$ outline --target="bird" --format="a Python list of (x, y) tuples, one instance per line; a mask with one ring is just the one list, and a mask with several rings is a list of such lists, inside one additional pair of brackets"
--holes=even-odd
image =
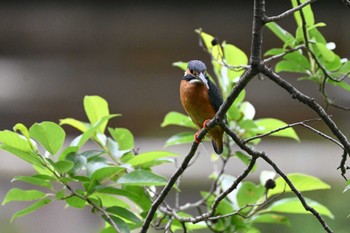
[[(200, 129), (203, 127), (206, 128), (207, 122), (214, 118), (216, 113), (224, 101), (218, 88), (209, 78), (207, 74), (207, 69), (205, 63), (199, 60), (192, 60), (188, 62), (183, 78), (180, 83), (180, 98), (184, 109), (196, 126)], [(223, 135), (224, 131), (221, 126), (218, 125), (213, 128), (209, 129), (208, 133), (212, 140), (212, 143), (215, 153), (222, 154), (223, 150)], [(194, 136), (196, 143), (200, 142), (197, 138), (198, 131)]]

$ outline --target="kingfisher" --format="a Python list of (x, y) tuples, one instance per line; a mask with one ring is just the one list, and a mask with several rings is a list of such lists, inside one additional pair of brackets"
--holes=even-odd
[[(206, 128), (206, 123), (215, 117), (216, 113), (223, 102), (223, 99), (219, 90), (215, 84), (210, 80), (207, 74), (206, 64), (199, 60), (191, 60), (189, 62), (183, 78), (180, 84), (180, 99), (185, 110), (196, 126)], [(209, 136), (211, 137), (214, 150), (217, 154), (221, 154), (223, 151), (223, 129), (218, 125), (208, 131)], [(196, 142), (199, 143), (201, 142), (197, 139), (198, 131), (194, 137)]]

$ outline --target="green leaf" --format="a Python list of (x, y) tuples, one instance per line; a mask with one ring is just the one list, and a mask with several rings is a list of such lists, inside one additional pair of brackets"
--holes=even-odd
[(59, 160), (64, 160), (68, 157), (76, 155), (79, 150), (79, 147), (73, 146), (69, 146), (65, 148), (60, 155), (58, 159)]
[(175, 67), (177, 67), (183, 70), (184, 72), (187, 68), (188, 64), (187, 62), (177, 61), (179, 62), (175, 62), (171, 64)]
[(171, 137), (166, 141), (165, 146), (166, 147), (172, 146), (175, 145), (191, 143), (194, 141), (194, 133), (192, 132), (183, 132), (176, 134)]
[[(287, 198), (279, 200), (275, 202), (267, 209), (263, 212), (278, 212), (283, 213), (302, 214), (308, 214), (312, 215), (312, 213), (308, 211), (305, 210), (305, 209), (298, 198), (294, 197), (290, 198)], [(309, 199), (305, 199), (308, 205), (313, 208), (320, 214), (328, 217), (332, 219), (334, 218), (334, 215), (332, 214), (328, 208), (317, 202), (313, 200)]]
[(139, 217), (138, 217), (132, 212), (127, 209), (120, 207), (117, 206), (113, 206), (106, 209), (106, 211), (109, 212), (109, 213), (119, 217), (128, 222), (130, 222), (134, 224), (140, 225), (142, 222)]
[[(268, 133), (274, 130), (284, 127), (288, 126), (287, 125), (286, 123), (280, 120), (272, 118), (265, 118), (257, 120), (256, 119), (255, 124), (260, 128), (259, 133), (262, 134)], [(297, 141), (299, 141), (299, 137), (298, 136), (293, 128), (287, 128), (285, 129), (271, 134), (271, 136), (286, 137), (294, 139)]]
[[(0, 145), (0, 149), (1, 149), (10, 153), (16, 156), (33, 165), (42, 166), (41, 160), (39, 158), (36, 154), (31, 151), (26, 151), (13, 147), (6, 145), (2, 144), (4, 145)], [(1, 131), (0, 133), (1, 135)]]
[(251, 182), (243, 182), (239, 188), (237, 193), (237, 197), (238, 203), (240, 207), (243, 207), (248, 204), (256, 204), (256, 203), (260, 198), (264, 196), (265, 189), (263, 186), (259, 185), (258, 186)]
[(11, 180), (14, 181), (20, 181), (35, 185), (51, 189), (53, 186), (50, 181), (46, 179), (41, 177), (42, 176), (16, 176)]
[(288, 226), (292, 225), (291, 224), (288, 218), (285, 216), (274, 214), (265, 213), (261, 215), (256, 215), (251, 217), (252, 222), (257, 223), (268, 223), (279, 224), (283, 224)]
[(153, 152), (148, 152), (139, 154), (127, 161), (127, 163), (134, 167), (139, 166), (157, 159), (169, 157), (179, 156), (177, 154), (165, 151), (151, 151)]
[(190, 128), (197, 129), (199, 128), (192, 122), (192, 121), (190, 117), (181, 113), (175, 112), (169, 112), (165, 117), (161, 125), (161, 127), (163, 127), (171, 125), (176, 125)]
[[(125, 221), (118, 217), (113, 215), (110, 216), (111, 219), (117, 226), (120, 231), (120, 232), (117, 233), (130, 233), (130, 229), (128, 225), (128, 224), (125, 223)], [(102, 215), (102, 216), (106, 222), (108, 222), (111, 226), (111, 223), (109, 219), (104, 215)], [(115, 232), (115, 230), (114, 230), (110, 232)]]
[(309, 30), (309, 38), (312, 40), (317, 41), (315, 42), (326, 44), (327, 42), (327, 41), (322, 34), (317, 28), (313, 28)]
[[(235, 154), (235, 156), (241, 160), (244, 164), (248, 166), (251, 161), (252, 158), (250, 158), (252, 157), (245, 154), (240, 151), (236, 151)], [(255, 164), (252, 170), (253, 173), (256, 169), (256, 164)]]
[(125, 197), (132, 201), (139, 206), (145, 211), (149, 209), (152, 203), (151, 202), (148, 197), (145, 193), (143, 187), (131, 186), (124, 186), (120, 189), (109, 186), (107, 187), (102, 188), (96, 192), (100, 192), (99, 193), (111, 194)]
[(74, 162), (67, 160), (61, 160), (57, 162), (54, 165), (56, 169), (60, 174), (65, 173), (71, 170), (74, 166), (75, 165)]
[(117, 183), (119, 184), (123, 184), (139, 186), (163, 186), (167, 184), (167, 179), (161, 176), (155, 174), (151, 172), (143, 170), (138, 170), (133, 172), (125, 174), (125, 175), (118, 179)]
[(125, 168), (121, 167), (111, 166), (107, 166), (109, 167), (104, 167), (97, 170), (92, 173), (91, 178), (93, 180), (100, 181), (98, 182), (103, 183), (109, 180), (113, 177), (120, 173), (121, 172), (125, 170)]
[(242, 118), (243, 115), (238, 106), (234, 104), (232, 104), (229, 109), (227, 113), (227, 117), (228, 121), (237, 121)]
[(32, 151), (30, 145), (26, 139), (18, 134), (14, 132), (6, 130), (2, 131), (0, 131), (0, 144), (1, 142), (3, 147), (3, 145), (16, 149), (25, 152), (30, 152)]
[[(292, 173), (287, 175), (288, 179), (292, 182), (296, 189), (298, 189), (300, 192), (307, 191), (317, 190), (330, 189), (330, 186), (316, 177), (308, 175), (296, 173)], [(276, 186), (273, 190), (269, 190), (268, 197), (285, 192), (291, 192), (291, 190), (282, 177), (280, 177), (276, 179), (275, 178)]]
[(282, 54), (286, 51), (285, 50), (281, 48), (273, 48), (269, 50), (264, 53), (264, 56), (273, 56), (277, 55)]
[(265, 25), (280, 39), (285, 43), (295, 39), (292, 34), (285, 30), (276, 23), (275, 22), (271, 22)]
[[(220, 181), (220, 185), (223, 190), (226, 190), (231, 187), (231, 186), (236, 179), (236, 178), (232, 176), (227, 174), (223, 174), (221, 177)], [(227, 197), (230, 201), (232, 203), (236, 205), (235, 208), (236, 209), (240, 208), (239, 207), (237, 203), (237, 197), (236, 192), (232, 192), (228, 194)]]
[(129, 204), (124, 200), (118, 198), (113, 195), (105, 194), (101, 193), (97, 193), (95, 192), (89, 197), (93, 198), (97, 198), (102, 204), (102, 206), (107, 207), (118, 206), (124, 208), (129, 209), (131, 208)]
[(134, 139), (133, 135), (128, 129), (124, 128), (119, 128), (111, 129), (113, 128), (108, 128), (109, 133), (110, 133), (114, 140), (118, 143), (119, 149), (120, 150), (131, 150), (134, 146)]
[(223, 52), (220, 45), (217, 43), (212, 43), (217, 39), (211, 35), (202, 31), (201, 29), (197, 29), (196, 32), (197, 33), (199, 34), (201, 41), (205, 47), (211, 55), (214, 61), (215, 60), (221, 61), (223, 57)]
[(340, 82), (338, 82), (328, 79), (327, 82), (335, 86), (336, 86), (340, 87), (349, 92), (350, 92), (350, 85), (344, 81)]
[[(84, 108), (89, 120), (92, 126), (93, 125), (94, 125), (104, 117), (108, 116), (109, 114), (109, 109), (108, 104), (106, 100), (99, 96), (85, 96), (84, 99)], [(106, 121), (99, 125), (97, 131), (101, 133), (103, 133), (104, 132), (107, 125)]]
[(74, 175), (75, 175), (82, 170), (85, 166), (87, 162), (87, 158), (84, 156), (80, 154), (71, 153), (73, 154), (68, 154), (66, 157), (66, 159), (73, 162), (74, 165), (71, 170), (70, 168), (69, 174)]
[(63, 129), (57, 124), (53, 122), (46, 122), (48, 121), (40, 123), (36, 123), (31, 126), (29, 130), (31, 137), (38, 141), (48, 152), (52, 155), (56, 154), (61, 148), (64, 142), (66, 134), (65, 133)]
[[(215, 213), (221, 215), (219, 214), (223, 215), (231, 213), (234, 211), (233, 205), (230, 203), (228, 199), (224, 199), (220, 201), (219, 205), (218, 205)], [(212, 194), (207, 200), (207, 205), (210, 206), (212, 205), (215, 199), (215, 198)], [(209, 193), (205, 192), (201, 192), (201, 195), (203, 198), (208, 196)]]
[[(232, 66), (236, 66), (247, 65), (248, 63), (248, 58), (247, 56), (242, 50), (235, 46), (231, 44), (223, 44), (222, 46), (224, 51), (225, 59), (225, 60), (228, 64)], [(238, 77), (240, 77), (244, 72), (244, 70), (238, 70), (226, 69), (228, 76), (229, 77), (231, 82), (236, 82)], [(224, 87), (225, 85), (221, 86)]]
[(85, 122), (80, 121), (72, 118), (64, 118), (66, 119), (61, 119), (60, 121), (60, 125), (69, 125), (77, 129), (82, 132), (84, 132), (89, 128), (89, 124)]
[(28, 130), (26, 126), (21, 123), (17, 123), (13, 128), (14, 131), (18, 131), (21, 132), (22, 135), (25, 136), (25, 137), (28, 141), (30, 139), (30, 135)]
[(343, 63), (342, 64), (339, 70), (338, 71), (339, 73), (344, 74), (348, 74), (346, 73), (350, 72), (350, 61), (347, 61)]
[[(302, 11), (305, 18), (305, 24), (309, 26), (314, 25), (314, 17), (312, 9), (310, 5), (310, 4), (304, 7), (303, 7), (301, 11)], [(294, 16), (298, 26), (302, 26), (303, 24), (300, 11), (296, 11), (294, 14)], [(296, 0), (291, 0), (293, 8), (298, 6), (298, 1)], [(300, 0), (300, 2), (301, 4), (305, 2), (307, 0)]]
[(78, 208), (84, 208), (86, 205), (87, 204), (86, 201), (76, 196), (72, 196), (70, 197), (65, 199), (66, 203), (71, 207)]
[(111, 114), (113, 115), (108, 115), (103, 117), (99, 120), (91, 127), (81, 135), (74, 140), (72, 141), (71, 146), (75, 146), (80, 147), (86, 143), (90, 138), (96, 138), (96, 135), (100, 129), (101, 125), (107, 124), (108, 120), (119, 115), (115, 114)]
[(344, 188), (343, 193), (349, 190), (350, 188), (350, 181), (349, 179), (346, 183), (346, 187)]
[(90, 159), (88, 160), (85, 166), (86, 170), (88, 176), (90, 176), (97, 170), (105, 167), (109, 167), (110, 165), (110, 164), (105, 158), (101, 157), (96, 157), (98, 158)]
[(326, 45), (322, 43), (317, 43), (315, 44), (319, 52), (322, 57), (326, 62), (330, 62), (334, 61), (334, 60), (336, 57), (335, 53), (329, 49), (328, 49)]
[(144, 169), (150, 168), (160, 165), (167, 163), (173, 163), (174, 161), (174, 159), (172, 158), (159, 158), (143, 164), (142, 167)]
[(283, 58), (288, 61), (294, 64), (295, 64), (299, 65), (297, 66), (302, 68), (299, 69), (309, 70), (311, 67), (309, 60), (305, 57), (301, 51), (302, 50), (297, 50), (299, 51), (296, 51), (286, 54)]
[(51, 202), (51, 199), (42, 199), (44, 200), (40, 200), (25, 208), (21, 210), (16, 212), (11, 218), (11, 222), (18, 218), (31, 213), (48, 204)]
[(240, 106), (240, 110), (243, 114), (243, 119), (248, 120), (252, 120), (254, 117), (256, 112), (254, 106), (249, 102), (246, 101), (242, 102)]
[(12, 188), (14, 189), (9, 190), (4, 199), (2, 203), (2, 205), (4, 205), (10, 202), (17, 201), (31, 201), (40, 199), (45, 197), (46, 195), (46, 194), (38, 190), (24, 190), (16, 188)]
[(278, 62), (276, 66), (275, 65), (275, 70), (277, 73), (282, 72), (288, 72), (307, 73), (307, 71), (303, 65), (298, 63), (293, 62), (285, 60), (281, 60), (283, 61)]

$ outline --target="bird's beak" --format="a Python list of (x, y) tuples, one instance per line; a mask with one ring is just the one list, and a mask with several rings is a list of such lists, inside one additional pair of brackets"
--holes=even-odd
[(209, 89), (209, 87), (207, 79), (206, 79), (204, 74), (201, 72), (201, 74), (200, 72), (198, 76), (195, 77), (197, 78), (205, 84), (208, 89)]

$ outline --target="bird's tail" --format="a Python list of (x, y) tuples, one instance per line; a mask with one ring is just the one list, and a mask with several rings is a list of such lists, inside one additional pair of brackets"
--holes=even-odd
[(218, 142), (220, 141), (215, 142), (217, 141), (212, 140), (212, 144), (215, 152), (217, 154), (222, 154), (223, 150), (223, 145), (222, 141)]
[(220, 155), (221, 153), (222, 155), (223, 149), (223, 141), (221, 137), (220, 140), (212, 140), (212, 143), (215, 153)]
[(209, 130), (209, 132), (208, 132), (212, 140), (212, 143), (215, 153), (220, 154), (222, 154), (223, 150), (223, 136), (224, 132), (222, 128), (218, 126), (215, 127)]

